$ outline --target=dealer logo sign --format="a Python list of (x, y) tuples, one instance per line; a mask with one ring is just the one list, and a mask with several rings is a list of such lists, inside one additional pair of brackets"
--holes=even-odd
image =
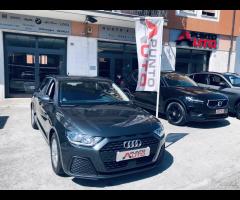
[(186, 43), (187, 43), (188, 46), (196, 48), (212, 49), (216, 49), (217, 47), (217, 36), (214, 34), (204, 33), (188, 31), (182, 31), (180, 35), (179, 34), (177, 41), (176, 39), (176, 44), (178, 45), (182, 45), (184, 41)]

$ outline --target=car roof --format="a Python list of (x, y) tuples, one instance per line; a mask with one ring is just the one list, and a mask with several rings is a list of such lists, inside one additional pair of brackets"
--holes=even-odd
[(236, 73), (228, 72), (224, 72), (220, 73), (222, 72), (207, 71), (201, 71), (203, 72), (192, 73), (188, 75), (201, 74), (209, 74), (224, 75), (239, 75)]
[(80, 76), (74, 76), (58, 75), (49, 75), (46, 77), (51, 78), (52, 78), (58, 81), (71, 81), (86, 80), (102, 81), (105, 81), (112, 82), (111, 80), (103, 77), (99, 77), (95, 76), (96, 77)]
[(164, 76), (170, 74), (185, 75), (183, 76), (187, 75), (185, 74), (174, 71), (162, 71), (161, 74), (161, 76)]

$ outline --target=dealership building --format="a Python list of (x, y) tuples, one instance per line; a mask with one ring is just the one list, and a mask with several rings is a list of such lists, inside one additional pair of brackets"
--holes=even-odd
[(138, 68), (135, 37), (135, 17), (140, 15), (163, 16), (165, 19), (163, 39), (162, 70), (174, 70), (185, 73), (197, 72), (198, 71), (240, 72), (240, 56), (237, 50), (240, 43), (238, 37), (240, 30), (239, 26), (240, 22), (240, 16), (238, 11), (228, 10), (179, 10), (134, 11), (129, 10), (121, 11), (63, 10), (0, 10), (0, 99), (15, 97), (29, 97), (45, 76), (49, 74), (93, 76), (101, 76), (111, 78), (114, 82), (118, 75), (129, 78), (129, 74)]

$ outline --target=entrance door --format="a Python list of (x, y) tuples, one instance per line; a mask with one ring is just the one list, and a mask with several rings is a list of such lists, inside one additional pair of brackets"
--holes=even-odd
[(108, 78), (117, 83), (118, 83), (119, 79), (123, 78), (123, 65), (124, 59), (122, 55), (120, 54), (99, 54), (98, 59), (98, 74), (99, 76)]
[(66, 41), (64, 38), (60, 38), (44, 37), (18, 34), (6, 33), (4, 34), (5, 52), (5, 74), (6, 80), (5, 85), (6, 97), (30, 97), (36, 88), (38, 88), (43, 79), (48, 75), (66, 75)]
[(35, 68), (35, 55), (33, 52), (29, 52), (10, 51), (7, 55), (7, 71), (8, 77), (6, 77), (8, 80), (8, 89), (7, 93), (9, 94), (9, 97), (26, 97), (32, 94), (35, 89)]
[(41, 83), (46, 76), (49, 75), (55, 75), (64, 74), (62, 73), (64, 70), (64, 56), (63, 54), (47, 53), (40, 53), (39, 56), (39, 82)]
[(177, 48), (176, 59), (175, 71), (186, 74), (189, 73), (195, 73), (205, 71), (209, 70), (208, 69), (208, 64), (210, 55), (210, 51), (195, 50), (191, 49)]

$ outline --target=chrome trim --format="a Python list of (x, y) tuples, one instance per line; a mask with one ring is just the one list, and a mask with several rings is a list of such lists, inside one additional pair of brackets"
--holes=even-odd
[[(228, 106), (228, 104), (229, 100), (225, 99), (217, 99), (215, 100), (211, 99), (213, 100), (208, 100), (207, 102), (207, 106), (210, 108), (223, 108)], [(214, 101), (218, 103), (217, 104), (216, 106), (209, 106), (210, 101)], [(227, 101), (227, 104), (224, 106), (222, 106), (222, 103), (225, 101)], [(218, 104), (221, 102), (221, 105)]]

